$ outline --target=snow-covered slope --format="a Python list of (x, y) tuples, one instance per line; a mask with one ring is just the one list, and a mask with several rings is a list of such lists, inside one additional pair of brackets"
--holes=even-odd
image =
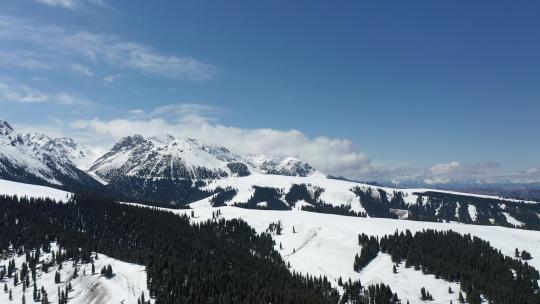
[(413, 205), (418, 203), (418, 194), (429, 192), (433, 192), (460, 195), (478, 198), (482, 198), (502, 200), (510, 202), (520, 202), (534, 204), (538, 202), (530, 201), (523, 201), (492, 196), (457, 192), (422, 188), (414, 189), (399, 189), (376, 186), (355, 182), (328, 178), (321, 174), (316, 174), (307, 177), (254, 174), (252, 175), (238, 178), (232, 177), (219, 179), (209, 182), (206, 188), (210, 190), (218, 188), (225, 188), (230, 187), (238, 190), (238, 194), (228, 203), (236, 202), (241, 203), (246, 202), (253, 192), (253, 186), (268, 187), (280, 189), (285, 193), (295, 184), (303, 184), (322, 189), (321, 199), (326, 202), (335, 205), (350, 205), (352, 209), (362, 209), (360, 199), (351, 190), (357, 187), (364, 190), (371, 189), (376, 196), (378, 189), (386, 192), (390, 200), (395, 192), (400, 192), (403, 196), (405, 203)]
[(91, 153), (85, 148), (69, 138), (51, 138), (45, 135), (36, 133), (22, 134), (18, 133), (5, 121), (0, 120), (0, 177), (12, 180), (39, 184), (75, 187), (95, 187), (98, 183), (82, 170), (91, 160)]
[(375, 218), (363, 218), (316, 213), (297, 210), (287, 211), (253, 210), (229, 206), (217, 208), (194, 206), (193, 210), (178, 210), (172, 211), (181, 214), (194, 212), (195, 216), (194, 221), (203, 221), (211, 218), (218, 208), (225, 219), (242, 218), (259, 233), (266, 231), (271, 223), (281, 222), (283, 229), (282, 235), (273, 235), (277, 249), (294, 270), (315, 275), (326, 275), (335, 287), (340, 276), (345, 280), (349, 278), (356, 280), (360, 279), (363, 285), (382, 282), (390, 285), (404, 303), (408, 300), (412, 303), (424, 303), (419, 300), (421, 286), (425, 286), (434, 297), (434, 303), (457, 303), (458, 293), (448, 294), (448, 287), (455, 291), (459, 291), (459, 284), (437, 279), (432, 275), (425, 275), (420, 271), (400, 266), (396, 275), (392, 271), (392, 263), (388, 255), (382, 253), (359, 273), (353, 271), (354, 256), (360, 253), (362, 247), (358, 245), (358, 234), (363, 233), (376, 236), (381, 236), (408, 229), (413, 232), (425, 229), (452, 230), (462, 234), (470, 233), (490, 242), (493, 247), (501, 250), (504, 255), (513, 256), (515, 248), (531, 252), (533, 259), (527, 262), (532, 266), (540, 270), (540, 232), (492, 226), (472, 225), (453, 223), (438, 223)]
[[(499, 197), (426, 189), (396, 189), (328, 178), (322, 175), (313, 174), (307, 177), (260, 174), (254, 174), (244, 177), (227, 177), (210, 181), (204, 189), (210, 193), (224, 189), (235, 189), (235, 194), (223, 203), (227, 205), (246, 205), (249, 209), (254, 206), (246, 204), (257, 196), (256, 189), (262, 187), (275, 189), (279, 200), (289, 208), (298, 209), (311, 205), (328, 205), (336, 207), (343, 206), (353, 212), (360, 213), (375, 217), (395, 217), (404, 219), (457, 222), (510, 226), (524, 226), (523, 221), (527, 221), (528, 229), (538, 229), (540, 222), (540, 205), (535, 202), (504, 199)], [(309, 197), (292, 204), (287, 198), (293, 187), (299, 185), (305, 187), (310, 194)], [(194, 206), (213, 206), (213, 195), (190, 205)], [(502, 213), (510, 214), (510, 218)], [(264, 203), (264, 198), (259, 201)]]
[[(96, 273), (92, 275), (91, 264), (75, 264), (71, 261), (64, 262), (61, 270), (56, 265), (47, 272), (37, 271), (38, 290), (43, 286), (48, 295), (49, 303), (58, 303), (58, 286), (63, 292), (68, 284), (72, 284), (72, 290), (69, 294), (69, 304), (102, 304), (137, 303), (137, 299), (144, 293), (147, 300), (149, 295), (147, 288), (145, 266), (123, 262), (98, 253), (98, 259), (94, 262)], [(12, 278), (5, 282), (12, 291), (13, 302), (9, 300), (9, 293), (0, 292), (0, 303), (21, 303), (24, 293), (26, 303), (33, 303), (32, 299), (33, 281), (25, 292), (23, 292), (22, 282), (15, 286)], [(113, 268), (114, 275), (111, 279), (100, 275), (101, 268), (109, 265)], [(18, 256), (14, 255), (7, 258), (14, 259), (19, 271), (23, 262), (25, 262), (25, 255)], [(46, 261), (51, 259), (51, 253), (42, 253), (40, 260)], [(61, 280), (60, 284), (55, 284), (55, 274), (57, 270), (60, 274)], [(0, 261), (0, 269), (4, 264), (7, 268), (8, 259)], [(52, 250), (57, 251), (57, 247), (53, 243)], [(78, 275), (74, 277), (75, 268), (77, 268)]]
[(12, 196), (16, 195), (19, 197), (46, 198), (53, 199), (57, 201), (65, 201), (72, 196), (72, 193), (45, 186), (34, 185), (16, 182), (9, 181), (0, 179), (0, 195), (5, 195)]

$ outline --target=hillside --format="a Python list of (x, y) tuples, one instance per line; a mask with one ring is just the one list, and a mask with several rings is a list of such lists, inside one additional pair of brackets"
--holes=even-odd
[(447, 303), (451, 300), (458, 304), (458, 293), (448, 294), (448, 287), (455, 291), (459, 291), (459, 283), (436, 279), (434, 275), (425, 275), (421, 272), (410, 268), (400, 267), (397, 274), (392, 273), (392, 264), (389, 255), (381, 253), (359, 273), (353, 270), (354, 256), (360, 253), (362, 247), (358, 245), (358, 234), (363, 233), (380, 237), (388, 234), (409, 229), (413, 232), (428, 229), (434, 229), (440, 231), (452, 230), (464, 234), (471, 234), (488, 241), (497, 249), (507, 256), (513, 256), (516, 248), (530, 252), (534, 258), (527, 263), (540, 270), (540, 235), (536, 232), (509, 228), (451, 223), (434, 223), (376, 218), (363, 218), (324, 214), (295, 210), (286, 212), (280, 211), (253, 210), (229, 206), (217, 208), (193, 206), (193, 210), (176, 210), (175, 213), (188, 215), (193, 211), (195, 217), (191, 221), (202, 222), (211, 218), (218, 209), (220, 218), (231, 219), (240, 218), (246, 221), (259, 233), (266, 232), (271, 223), (281, 223), (283, 229), (281, 235), (272, 234), (276, 243), (275, 247), (294, 270), (315, 275), (326, 275), (334, 287), (338, 288), (338, 280), (341, 276), (345, 280), (361, 280), (363, 286), (381, 282), (389, 285), (403, 302), (419, 303), (420, 287), (425, 286), (433, 295), (437, 303)]
[[(297, 208), (289, 211), (261, 210), (248, 209), (231, 206), (217, 207), (208, 206), (208, 200), (204, 200), (191, 205), (191, 210), (161, 209), (190, 217), (191, 223), (204, 223), (209, 220), (228, 220), (241, 219), (247, 222), (258, 234), (270, 233), (275, 243), (274, 248), (293, 270), (305, 274), (326, 276), (332, 286), (342, 292), (342, 287), (338, 285), (339, 278), (346, 282), (349, 278), (353, 281), (360, 280), (364, 286), (381, 283), (388, 284), (404, 302), (417, 303), (425, 303), (419, 300), (420, 287), (425, 287), (434, 297), (435, 303), (452, 301), (457, 304), (460, 287), (459, 282), (452, 282), (400, 265), (396, 274), (392, 272), (393, 263), (387, 253), (380, 253), (361, 272), (354, 272), (353, 265), (354, 257), (361, 252), (363, 247), (358, 244), (358, 235), (362, 233), (380, 237), (399, 231), (409, 230), (413, 232), (428, 229), (443, 231), (451, 230), (463, 234), (470, 234), (487, 241), (506, 256), (513, 256), (516, 248), (529, 252), (534, 257), (526, 262), (540, 270), (540, 236), (536, 231), (479, 225), (410, 221), (395, 219), (344, 216), (303, 211)], [(20, 185), (14, 185), (35, 197), (46, 197), (51, 190), (54, 195), (56, 190), (32, 185)], [(278, 223), (282, 229), (279, 233), (268, 228)], [(11, 187), (0, 187), (0, 193), (7, 193)], [(448, 293), (449, 286), (455, 293)], [(140, 207), (149, 207), (142, 205), (136, 205)]]
[[(58, 253), (60, 248), (53, 242), (50, 253), (42, 252), (39, 258), (38, 270), (36, 277), (39, 291), (43, 287), (46, 292), (49, 303), (59, 303), (58, 289), (63, 293), (70, 284), (72, 288), (68, 293), (68, 300), (70, 304), (103, 304), (136, 303), (144, 292), (146, 299), (155, 302), (148, 298), (149, 292), (146, 286), (147, 277), (144, 266), (123, 262), (99, 253), (91, 253), (99, 258), (93, 260), (96, 273), (92, 273), (92, 265), (70, 261), (63, 262), (61, 267), (55, 264), (46, 271), (42, 271), (43, 265), (52, 261), (53, 252)], [(25, 292), (23, 288), (23, 283), (18, 283), (15, 287), (13, 279), (5, 281), (7, 287), (11, 292), (12, 300), (8, 299), (11, 293), (0, 291), (0, 303), (21, 303), (24, 294), (26, 303), (32, 303), (34, 283), (31, 278)], [(9, 261), (14, 261), (17, 268), (15, 274), (20, 276), (23, 263), (27, 262), (25, 255), (9, 254), (0, 259), (0, 268), (7, 267)], [(109, 278), (100, 274), (100, 270), (111, 265), (114, 275)], [(55, 283), (55, 275), (58, 271), (60, 275), (60, 283)]]

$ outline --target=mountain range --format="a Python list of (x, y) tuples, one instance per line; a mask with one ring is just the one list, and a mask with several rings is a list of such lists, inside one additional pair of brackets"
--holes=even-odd
[(54, 138), (38, 133), (22, 134), (13, 129), (7, 121), (0, 121), (0, 179), (50, 186), (70, 191), (89, 190), (112, 196), (119, 200), (178, 208), (199, 205), (219, 206), (232, 205), (253, 209), (289, 210), (294, 209), (356, 216), (396, 218), (429, 221), (447, 221), (540, 229), (540, 205), (535, 202), (490, 196), (421, 188), (399, 189), (327, 176), (306, 162), (293, 157), (275, 157), (267, 155), (239, 155), (224, 147), (205, 144), (195, 139), (179, 139), (167, 134), (146, 138), (140, 135), (127, 136), (119, 140), (109, 151), (97, 158), (86, 148), (68, 137)]

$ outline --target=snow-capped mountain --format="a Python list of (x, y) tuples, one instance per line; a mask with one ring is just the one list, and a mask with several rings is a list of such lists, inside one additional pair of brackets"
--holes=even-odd
[(121, 194), (129, 198), (185, 204), (204, 198), (212, 193), (204, 189), (206, 184), (226, 178), (239, 178), (252, 175), (311, 176), (325, 176), (305, 162), (291, 157), (279, 158), (262, 155), (254, 155), (244, 156), (233, 153), (228, 148), (204, 144), (195, 139), (179, 139), (169, 135), (155, 136), (147, 138), (140, 135), (126, 136), (115, 144), (112, 149), (94, 162), (89, 168), (88, 173), (104, 182), (112, 192)]
[(272, 174), (290, 176), (299, 176), (304, 177), (315, 174), (322, 174), (314, 168), (309, 164), (303, 161), (293, 157), (278, 158), (265, 155), (249, 155), (244, 158), (261, 172), (267, 174)]
[(108, 181), (113, 180), (119, 176), (129, 176), (141, 178), (156, 179), (203, 179), (218, 178), (236, 174), (249, 174), (249, 169), (246, 165), (242, 166), (234, 166), (241, 158), (224, 148), (213, 147), (204, 145), (193, 139), (182, 140), (169, 137), (159, 139), (154, 137), (146, 139), (139, 135), (124, 137), (108, 152), (93, 163), (90, 168), (91, 172)]
[(90, 154), (87, 149), (68, 138), (52, 138), (42, 134), (34, 133), (22, 134), (15, 131), (8, 122), (0, 120), (0, 177), (17, 181), (71, 188), (94, 188), (100, 185), (81, 169), (88, 161)]
[(121, 176), (128, 176), (149, 179), (173, 179), (207, 180), (235, 176), (246, 176), (253, 173), (272, 174), (291, 176), (308, 176), (313, 174), (320, 173), (307, 163), (291, 157), (277, 158), (264, 155), (257, 155), (241, 156), (231, 152), (228, 148), (203, 144), (195, 139), (178, 139), (168, 135), (160, 137), (143, 138), (140, 134), (123, 138), (107, 153), (95, 161), (90, 167), (89, 171), (103, 179), (109, 181)]

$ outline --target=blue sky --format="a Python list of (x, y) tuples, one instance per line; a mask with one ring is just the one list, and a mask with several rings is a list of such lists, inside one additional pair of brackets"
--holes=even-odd
[(105, 148), (126, 132), (156, 132), (162, 130), (231, 146), (251, 142), (239, 152), (289, 153), (305, 158), (329, 171), (357, 177), (399, 175), (408, 170), (436, 175), (441, 165), (455, 176), (519, 175), (540, 167), (540, 84), (540, 18), (538, 1), (400, 1), (381, 3), (377, 1), (233, 1), (145, 1), (77, 0), (5, 0), (0, 5), (0, 95), (1, 117), (24, 129), (38, 128), (43, 131), (78, 137), (85, 143)]

